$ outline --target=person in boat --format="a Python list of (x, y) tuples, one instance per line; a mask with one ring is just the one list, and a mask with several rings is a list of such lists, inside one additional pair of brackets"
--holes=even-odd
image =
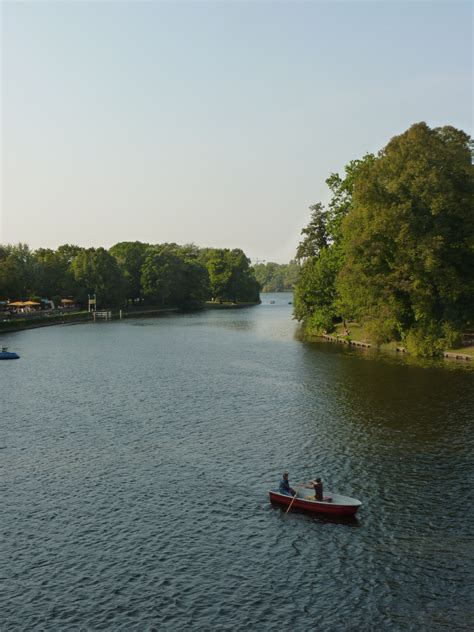
[(318, 477), (315, 481), (311, 481), (315, 492), (315, 500), (319, 501), (332, 502), (332, 498), (330, 497), (326, 497), (326, 499), (323, 495), (323, 485), (322, 481), (320, 477)]
[(286, 470), (283, 474), (283, 477), (279, 485), (279, 492), (282, 494), (288, 495), (295, 496), (296, 494), (295, 490), (290, 486), (289, 481), (289, 474)]
[(319, 477), (314, 481), (312, 482), (315, 494), (315, 499), (318, 501), (323, 501), (323, 486), (322, 481), (320, 477)]

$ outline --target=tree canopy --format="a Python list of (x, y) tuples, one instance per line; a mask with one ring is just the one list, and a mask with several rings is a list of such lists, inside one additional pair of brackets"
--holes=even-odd
[(254, 266), (255, 276), (263, 292), (276, 292), (289, 291), (293, 290), (296, 284), (299, 272), (299, 265), (295, 259), (286, 264), (280, 264), (273, 262), (259, 263)]
[(117, 243), (108, 250), (104, 248), (84, 248), (68, 244), (62, 245), (56, 250), (41, 248), (33, 252), (26, 244), (0, 246), (0, 300), (24, 300), (33, 297), (53, 299), (56, 303), (63, 297), (74, 298), (77, 303), (86, 306), (88, 295), (96, 294), (99, 307), (119, 307), (128, 303), (193, 309), (201, 306), (213, 296), (219, 301), (250, 302), (259, 302), (259, 287), (248, 259), (241, 249), (201, 249), (194, 245), (162, 244), (152, 245), (136, 241)]
[(255, 271), (250, 265), (250, 261), (241, 249), (218, 249), (213, 248), (202, 250), (201, 259), (208, 268), (212, 298), (217, 301), (248, 302), (258, 302), (260, 288), (255, 276)]
[(465, 327), (474, 315), (474, 260), (473, 169), (471, 159), (471, 140), (467, 134), (450, 126), (432, 129), (420, 122), (393, 139), (377, 154), (349, 164), (343, 179), (333, 174), (328, 180), (333, 196), (327, 210), (320, 205), (312, 206), (312, 216), (297, 253), (303, 264), (295, 295), (295, 316), (317, 330), (330, 329), (337, 320), (343, 318), (355, 319), (367, 325), (376, 343), (402, 339), (413, 352), (424, 354), (436, 353), (443, 339), (447, 340)]

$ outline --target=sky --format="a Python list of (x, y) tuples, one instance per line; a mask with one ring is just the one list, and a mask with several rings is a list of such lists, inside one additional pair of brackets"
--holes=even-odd
[(71, 244), (109, 247), (120, 241), (195, 243), (201, 247), (242, 248), (251, 260), (287, 262), (294, 257), (302, 228), (309, 222), (309, 205), (330, 199), (325, 179), (333, 172), (341, 172), (349, 161), (377, 151), (415, 122), (425, 121), (431, 126), (452, 125), (472, 134), (472, 7), (470, 2), (374, 2), (272, 2), (268, 1), (166, 2), (7, 1), (1, 2), (1, 144), (0, 243), (26, 242), (33, 248)]

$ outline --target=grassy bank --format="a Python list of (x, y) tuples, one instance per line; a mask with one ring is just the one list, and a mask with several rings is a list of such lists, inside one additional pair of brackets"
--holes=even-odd
[[(372, 341), (369, 331), (358, 323), (350, 322), (347, 323), (348, 335), (342, 324), (336, 326), (334, 332), (324, 337), (332, 341), (336, 341), (356, 346), (360, 343), (364, 346), (369, 346), (383, 351), (392, 352), (407, 352), (401, 341), (393, 341), (383, 344), (378, 347)], [(474, 346), (464, 346), (466, 347), (450, 348), (445, 348), (442, 354), (450, 354), (444, 357), (460, 356), (459, 360), (465, 360), (469, 358), (474, 361)]]

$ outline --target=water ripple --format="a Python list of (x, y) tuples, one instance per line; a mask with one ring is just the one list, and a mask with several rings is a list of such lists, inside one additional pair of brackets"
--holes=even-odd
[[(1, 630), (93, 631), (98, 630), (201, 631), (240, 630), (417, 631), (467, 630), (472, 611), (471, 504), (465, 503), (472, 487), (472, 411), (466, 394), (473, 387), (473, 372), (424, 368), (362, 356), (337, 347), (304, 344), (295, 338), (287, 300), (284, 305), (106, 324), (45, 329), (15, 334), (7, 342), (21, 353), (21, 361), (0, 366), (2, 401), (0, 467), (3, 502), (0, 528), (3, 544), (0, 601)], [(357, 518), (351, 520), (308, 516), (293, 510), (289, 514), (269, 504), (266, 491), (277, 483), (283, 468), (289, 468), (295, 482), (321, 473), (328, 487), (362, 499), (364, 504)]]

